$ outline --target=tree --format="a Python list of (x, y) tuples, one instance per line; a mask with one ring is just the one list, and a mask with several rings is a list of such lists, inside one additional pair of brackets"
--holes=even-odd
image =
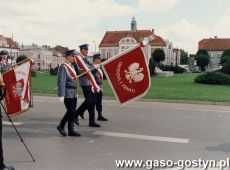
[(230, 56), (230, 49), (226, 49), (226, 51), (225, 49), (221, 57), (228, 56)]
[(223, 64), (225, 63), (229, 62), (227, 61), (230, 60), (230, 49), (226, 49), (226, 51), (225, 49), (221, 57), (220, 61), (221, 65), (225, 65)]
[(182, 65), (186, 65), (189, 64), (189, 60), (188, 53), (186, 51), (182, 50), (181, 49), (180, 62)]
[(230, 61), (230, 56), (223, 56), (225, 57), (221, 57), (220, 62), (220, 63), (222, 66), (229, 61)]
[(165, 60), (165, 54), (163, 50), (158, 48), (159, 49), (157, 49), (152, 53), (152, 57), (155, 62), (155, 64), (156, 62), (159, 67), (160, 63), (160, 62)]
[(230, 75), (230, 60), (227, 61), (227, 62), (223, 64), (223, 66), (221, 70), (222, 72)]
[(27, 56), (23, 55), (21, 55), (17, 57), (16, 62), (17, 63), (21, 62), (22, 61), (27, 59)]
[(196, 56), (200, 55), (201, 54), (208, 55), (209, 57), (208, 51), (205, 49), (199, 49), (196, 54)]
[(197, 66), (199, 66), (200, 67), (202, 72), (205, 71), (205, 67), (209, 64), (210, 60), (210, 59), (209, 55), (202, 54), (198, 54), (200, 55), (196, 56), (197, 62)]
[(151, 57), (149, 61), (149, 65), (150, 75), (153, 76), (155, 72), (155, 64), (153, 58)]

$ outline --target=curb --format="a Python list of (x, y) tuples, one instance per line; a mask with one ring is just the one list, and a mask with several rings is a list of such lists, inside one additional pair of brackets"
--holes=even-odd
[[(215, 105), (230, 106), (230, 102), (223, 102), (207, 101), (201, 101), (185, 100), (177, 100), (161, 99), (145, 99), (143, 98), (136, 101), (147, 102), (152, 102), (169, 103), (176, 103), (187, 104), (191, 104), (208, 105)], [(57, 95), (55, 94), (36, 93), (33, 93), (34, 96), (44, 96), (57, 97)], [(107, 96), (103, 96), (103, 99), (110, 100), (116, 100), (116, 98), (114, 97)], [(79, 98), (83, 98), (83, 96), (81, 95), (79, 95)]]

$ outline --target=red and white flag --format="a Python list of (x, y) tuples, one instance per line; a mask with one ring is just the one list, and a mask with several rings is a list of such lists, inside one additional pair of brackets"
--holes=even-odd
[(30, 83), (32, 64), (32, 62), (33, 61), (29, 60), (19, 65), (12, 66), (9, 70), (4, 73), (3, 74), (3, 80), (6, 86), (6, 95), (4, 99), (4, 103), (6, 108), (6, 111), (9, 116), (13, 116), (23, 112), (29, 109), (30, 102), (31, 98), (30, 93)]
[(109, 82), (112, 87), (113, 90), (116, 97), (121, 104), (123, 104), (129, 101), (138, 99), (146, 94), (151, 84), (149, 71), (147, 63), (148, 63), (143, 51), (142, 46), (143, 48), (143, 43), (140, 43), (132, 48), (106, 61), (102, 63), (102, 67)]

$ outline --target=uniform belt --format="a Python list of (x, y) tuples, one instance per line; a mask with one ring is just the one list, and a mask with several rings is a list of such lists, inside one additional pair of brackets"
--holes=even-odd
[(66, 86), (66, 88), (72, 89), (76, 89), (76, 87), (70, 86)]

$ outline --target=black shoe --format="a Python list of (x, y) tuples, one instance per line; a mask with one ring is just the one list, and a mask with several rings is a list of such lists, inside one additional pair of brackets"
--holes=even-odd
[(68, 136), (72, 136), (79, 137), (82, 135), (75, 131), (69, 131), (68, 134)]
[(100, 116), (96, 119), (99, 121), (108, 121), (108, 119), (102, 116)]
[(85, 119), (84, 114), (84, 113), (78, 115), (83, 119)]
[(74, 122), (76, 125), (79, 125), (79, 123), (78, 119), (75, 119)]
[(89, 126), (92, 127), (101, 127), (100, 124), (98, 124), (94, 122), (93, 123), (89, 123)]
[(57, 129), (61, 135), (65, 137), (66, 136), (67, 136), (66, 132), (65, 132), (64, 128), (63, 128), (59, 126), (57, 126)]
[(16, 169), (12, 166), (6, 166), (2, 169), (5, 170), (14, 170)]

